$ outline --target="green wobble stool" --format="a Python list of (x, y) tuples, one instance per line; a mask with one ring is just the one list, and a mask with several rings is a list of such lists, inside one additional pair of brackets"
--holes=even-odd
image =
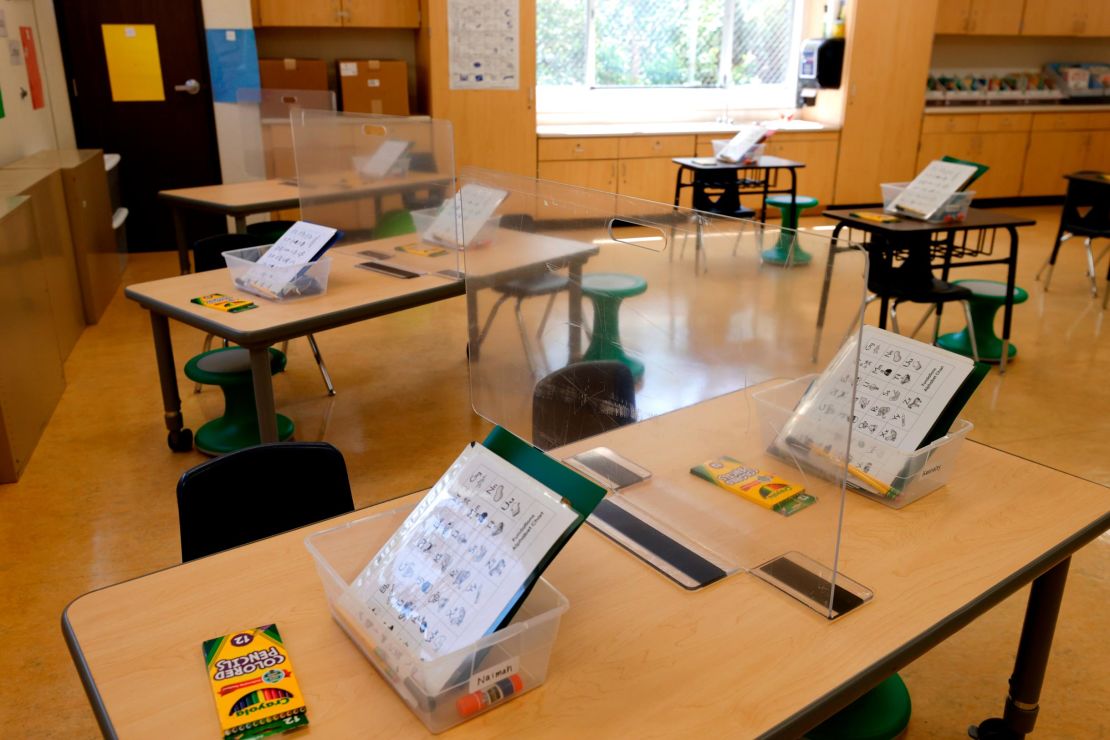
[[(190, 359), (185, 367), (185, 375), (195, 382), (219, 386), (224, 394), (225, 408), (223, 415), (204, 424), (195, 435), (195, 447), (204, 454), (217, 455), (260, 444), (260, 438), (250, 362), (249, 350), (237, 347), (229, 347), (205, 352)], [(279, 441), (285, 441), (293, 435), (294, 424), (287, 416), (276, 414)], [(269, 348), (271, 373), (275, 374), (285, 369), (286, 355), (273, 348)]]
[(902, 734), (909, 722), (912, 707), (908, 690), (898, 674), (894, 674), (822, 724), (806, 733), (805, 740), (891, 740)]
[(582, 359), (586, 361), (613, 360), (618, 361), (628, 367), (634, 378), (640, 378), (644, 372), (644, 364), (639, 360), (627, 356), (622, 345), (619, 330), (619, 309), (623, 299), (644, 293), (647, 288), (647, 281), (637, 276), (618, 273), (589, 273), (582, 278), (582, 292), (592, 299), (594, 307), (593, 331), (590, 344)]
[(806, 209), (817, 206), (820, 201), (810, 196), (795, 195), (793, 203), (789, 194), (768, 196), (765, 201), (766, 205), (779, 209), (782, 216), (782, 229), (775, 247), (762, 251), (762, 260), (768, 263), (787, 266), (808, 264), (813, 256), (804, 251), (797, 243), (796, 230), (798, 226), (800, 213)]
[[(1003, 282), (976, 279), (954, 280), (953, 285), (958, 285), (971, 290), (972, 296), (969, 302), (976, 346), (980, 360), (987, 362), (1001, 362), (1003, 340), (994, 334), (994, 320), (998, 310), (1005, 304), (1007, 284)], [(967, 327), (960, 331), (939, 336), (936, 345), (946, 349), (970, 357), (972, 356), (971, 343)], [(1028, 298), (1027, 291), (1015, 285), (1013, 300), (1015, 305), (1025, 302)], [(1013, 358), (1017, 353), (1016, 345), (1009, 343), (1006, 360)]]
[(403, 210), (395, 210), (384, 213), (373, 229), (373, 238), (380, 239), (412, 233), (416, 231), (415, 223), (409, 211)]

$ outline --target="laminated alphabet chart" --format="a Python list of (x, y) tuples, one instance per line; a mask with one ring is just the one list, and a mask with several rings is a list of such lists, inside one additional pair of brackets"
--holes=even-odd
[(519, 0), (448, 0), (449, 89), (519, 89)]
[(866, 477), (851, 482), (870, 491), (875, 487), (866, 478), (889, 484), (902, 474), (908, 454), (917, 449), (975, 366), (973, 360), (876, 327), (864, 325), (858, 348), (858, 375), (853, 370), (857, 347), (856, 335), (850, 337), (822, 375), (815, 380), (780, 433), (773, 448), (791, 457), (801, 458), (834, 477), (842, 474), (844, 452), (848, 446), (848, 430), (851, 425), (850, 474), (862, 472)]
[[(338, 600), (340, 605), (374, 638), (378, 655), (405, 678), (419, 665), (464, 647), (497, 629), (522, 596), (524, 586), (551, 548), (578, 522), (579, 514), (555, 493), (480, 444), (470, 444)], [(429, 686), (446, 683), (456, 666), (443, 666), (436, 676), (425, 675)]]

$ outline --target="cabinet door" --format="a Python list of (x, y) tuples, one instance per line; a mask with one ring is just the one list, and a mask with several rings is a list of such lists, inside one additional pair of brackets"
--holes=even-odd
[(1088, 151), (1084, 164), (1084, 168), (1105, 172), (1110, 172), (1110, 131), (1091, 132)]
[(1026, 150), (1028, 146), (1029, 134), (1025, 132), (995, 132), (972, 134), (971, 148), (972, 152), (970, 160), (990, 166), (989, 170), (970, 187), (976, 192), (976, 198), (1011, 197), (1018, 196), (1021, 191)]
[[(805, 163), (806, 167), (797, 170), (797, 194), (815, 197), (822, 206), (829, 204), (832, 200), (838, 145), (837, 138), (813, 139), (792, 139), (788, 137), (774, 137), (767, 145), (767, 154)], [(789, 174), (781, 171), (778, 183), (779, 187), (787, 187), (789, 180)], [(821, 209), (812, 209), (806, 215), (817, 215)], [(759, 209), (756, 203), (747, 203), (745, 198), (745, 205)]]
[(972, 0), (967, 26), (967, 33), (983, 35), (1010, 35), (1019, 33), (1022, 25), (1023, 11), (1022, 3), (1015, 0)]
[[(969, 19), (971, 12), (972, 0), (939, 0), (935, 32), (937, 34), (963, 34), (968, 33)], [(1020, 14), (1020, 3), (1018, 7)]]
[(1095, 0), (1089, 3), (1085, 0), (1026, 0), (1021, 30), (1022, 35), (1039, 35), (1062, 36), (1083, 34), (1086, 30), (1088, 13), (1099, 2), (1105, 2), (1105, 0)]
[(617, 160), (583, 160), (581, 161), (541, 161), (538, 166), (538, 175), (540, 179), (553, 181), (610, 192), (617, 192)]
[(418, 28), (420, 24), (420, 14), (418, 0), (341, 0), (343, 7), (343, 25), (347, 27), (397, 28)]
[(258, 0), (258, 11), (259, 25), (263, 27), (282, 26), (305, 27), (341, 26), (340, 0)]
[(1085, 168), (1094, 135), (1089, 132), (1035, 131), (1031, 133), (1022, 182), (1021, 195), (1026, 196), (1065, 194), (1066, 185), (1063, 175)]
[[(669, 157), (654, 158), (626, 159), (619, 162), (618, 194), (635, 197), (668, 204), (674, 203), (674, 191), (678, 168)], [(690, 199), (690, 190), (685, 189), (680, 204), (689, 207)]]

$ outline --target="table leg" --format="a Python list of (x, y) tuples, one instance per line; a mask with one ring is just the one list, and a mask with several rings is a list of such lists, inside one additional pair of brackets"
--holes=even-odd
[(1009, 680), (1009, 691), (1002, 718), (991, 718), (971, 728), (970, 734), (980, 740), (1007, 740), (1023, 738), (1033, 731), (1039, 708), (1038, 704), (1071, 558), (1067, 558), (1033, 581), (1031, 589), (1013, 672)]
[(568, 362), (572, 363), (580, 360), (582, 355), (581, 342), (583, 320), (582, 303), (582, 274), (583, 262), (576, 260), (569, 264), (568, 310)]
[(246, 215), (236, 215), (233, 217), (234, 223), (235, 233), (241, 234), (246, 233)]
[(163, 400), (164, 420), (168, 433), (167, 442), (173, 451), (186, 451), (192, 449), (192, 431), (184, 427), (171, 338), (168, 317), (151, 311), (150, 315), (157, 366)]
[(174, 206), (171, 209), (173, 220), (181, 274), (190, 274), (191, 268), (189, 254), (189, 247), (185, 233), (183, 217), (178, 207)]
[(770, 170), (765, 168), (763, 171), (762, 180), (762, 200), (760, 214), (760, 222), (764, 224), (766, 223), (766, 212), (767, 206), (766, 201), (768, 196), (769, 186)]
[(1007, 293), (1005, 297), (1001, 354), (999, 364), (1000, 375), (1005, 373), (1008, 356), (1013, 309), (1018, 251), (1018, 236), (1016, 228), (1012, 227), (1006, 227), (1010, 238), (1010, 252), (1007, 264)]
[[(676, 175), (675, 187), (673, 205), (676, 210), (679, 206), (684, 167), (679, 165)], [(669, 259), (673, 260), (674, 254), (674, 244), (676, 229), (676, 221), (679, 219), (677, 210), (672, 213), (672, 219), (670, 228), (669, 253)]]
[(479, 340), (480, 332), (478, 318), (478, 308), (477, 295), (478, 291), (476, 287), (468, 285), (465, 293), (467, 306), (468, 328), (468, 340), (467, 351), (469, 362), (474, 363), (479, 360), (480, 350), (480, 344)]
[(278, 442), (278, 437), (275, 403), (272, 384), (271, 371), (271, 358), (267, 347), (254, 347), (249, 350), (256, 407), (257, 411), (260, 435), (260, 442), (265, 443)]
[(838, 223), (834, 229), (829, 245), (826, 267), (817, 317), (816, 334), (813, 346), (812, 361), (816, 364), (825, 320), (835, 257), (839, 235), (844, 227), (844, 223)]

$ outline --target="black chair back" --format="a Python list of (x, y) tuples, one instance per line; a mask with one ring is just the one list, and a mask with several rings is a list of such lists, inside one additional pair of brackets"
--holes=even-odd
[(178, 482), (177, 497), (183, 563), (188, 561), (354, 510), (346, 465), (342, 455), (333, 445), (320, 442), (285, 442), (250, 447), (212, 459), (185, 472)]
[(273, 243), (272, 241), (255, 234), (228, 233), (211, 236), (196, 241), (193, 246), (194, 272), (202, 272), (226, 267), (222, 252)]
[[(1110, 238), (1110, 200), (1107, 196), (1107, 185), (1074, 177), (1069, 179), (1066, 198), (1061, 217), (1063, 229), (1078, 236)], [(1091, 173), (1081, 172), (1075, 174), (1082, 175)]]
[(635, 393), (633, 376), (628, 367), (617, 361), (592, 361), (573, 364), (556, 371), (540, 380), (534, 389), (533, 402), (533, 444), (540, 449), (547, 450), (604, 432), (634, 422), (636, 418)]

